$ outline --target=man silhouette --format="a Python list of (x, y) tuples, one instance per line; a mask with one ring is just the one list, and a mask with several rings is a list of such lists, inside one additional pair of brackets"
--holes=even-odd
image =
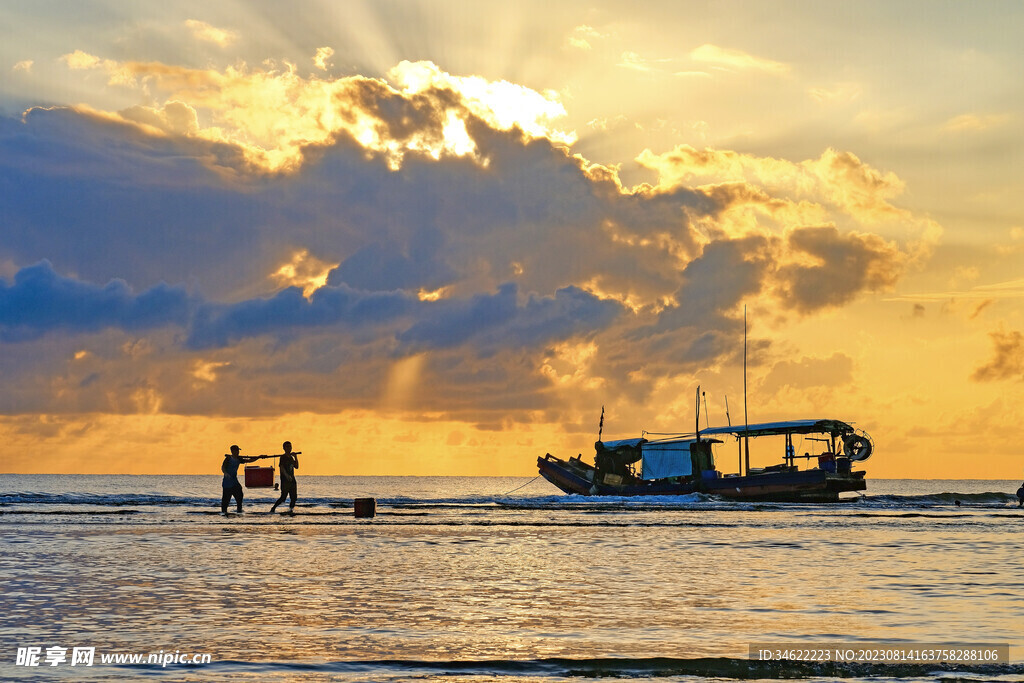
[(222, 466), (223, 478), (222, 483), (223, 491), (221, 507), (223, 514), (227, 514), (227, 507), (232, 497), (236, 498), (237, 512), (242, 513), (243, 497), (243, 489), (237, 477), (237, 470), (241, 463), (253, 462), (259, 458), (255, 457), (239, 456), (239, 446), (233, 444), (230, 448), (231, 454), (226, 454)]
[(289, 511), (293, 513), (296, 502), (297, 492), (297, 485), (294, 470), (300, 468), (297, 456), (300, 452), (292, 453), (292, 444), (287, 440), (282, 445), (284, 453), (279, 456), (281, 497), (273, 505), (270, 511), (272, 513), (276, 511), (277, 506), (284, 502), (286, 498), (290, 498)]

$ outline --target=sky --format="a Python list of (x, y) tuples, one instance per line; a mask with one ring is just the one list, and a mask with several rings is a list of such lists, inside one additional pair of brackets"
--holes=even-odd
[[(201, 473), (218, 471), (222, 454), (236, 442), (245, 454), (276, 453), (286, 438), (304, 453), (304, 474), (534, 475), (537, 455), (591, 455), (603, 406), (606, 439), (693, 429), (698, 385), (706, 402), (702, 425), (743, 422), (744, 314), (747, 319), (747, 421), (838, 418), (868, 432), (876, 443), (868, 477), (1020, 479), (1024, 466), (1014, 431), (1024, 422), (1024, 79), (1024, 7), (1010, 3), (900, 2), (311, 2), (41, 2), (0, 3), (0, 436), (8, 448), (4, 471), (50, 473)], [(735, 471), (731, 448), (719, 457), (720, 470)]]

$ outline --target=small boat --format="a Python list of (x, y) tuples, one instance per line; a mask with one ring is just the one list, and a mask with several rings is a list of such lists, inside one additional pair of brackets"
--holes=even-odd
[[(865, 471), (854, 471), (853, 464), (869, 459), (875, 446), (866, 433), (843, 421), (832, 419), (805, 419), (800, 420), (710, 428), (687, 434), (663, 435), (644, 434), (641, 438), (595, 442), (595, 465), (584, 462), (580, 456), (564, 460), (549, 454), (537, 459), (540, 475), (566, 493), (588, 496), (626, 496), (708, 494), (734, 500), (776, 502), (836, 502), (841, 492), (866, 490)], [(782, 463), (762, 468), (749, 467), (749, 440), (783, 436), (785, 447)], [(719, 437), (731, 437), (739, 444), (738, 474), (724, 474), (716, 468), (713, 446), (725, 443)], [(796, 455), (793, 436), (802, 436), (809, 450), (802, 455)], [(803, 458), (808, 466), (801, 470), (795, 462)]]

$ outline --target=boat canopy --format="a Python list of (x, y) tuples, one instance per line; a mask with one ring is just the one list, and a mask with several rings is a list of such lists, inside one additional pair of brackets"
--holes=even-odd
[(704, 429), (700, 431), (700, 436), (711, 435), (731, 434), (738, 437), (745, 436), (753, 437), (790, 434), (824, 433), (834, 437), (838, 437), (856, 431), (850, 424), (838, 420), (828, 419), (799, 420), (742, 425)]
[(693, 474), (691, 456), (691, 446), (694, 442), (693, 438), (686, 440), (662, 441), (654, 443), (645, 443), (642, 448), (642, 479), (657, 479), (670, 477), (689, 476)]

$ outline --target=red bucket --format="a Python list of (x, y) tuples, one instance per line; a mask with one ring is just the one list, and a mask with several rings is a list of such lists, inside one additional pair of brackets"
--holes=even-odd
[(273, 488), (274, 482), (274, 467), (246, 466), (244, 470), (245, 487), (249, 488)]

